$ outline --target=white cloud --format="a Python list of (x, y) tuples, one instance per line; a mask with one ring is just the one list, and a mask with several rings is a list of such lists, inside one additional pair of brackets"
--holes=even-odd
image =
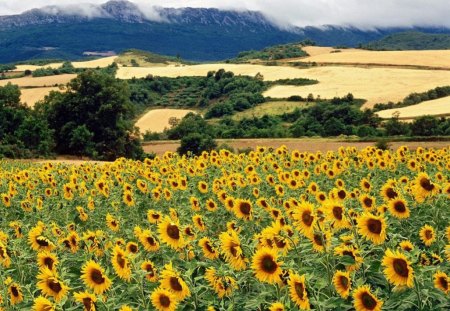
[[(211, 7), (240, 10), (246, 9), (257, 10), (262, 12), (281, 25), (293, 24), (299, 26), (316, 25), (348, 25), (365, 28), (380, 27), (433, 26), (443, 26), (450, 27), (450, 19), (448, 18), (449, 0), (321, 0), (243, 0), (131, 0), (143, 8), (149, 18), (155, 19), (159, 18), (151, 8), (152, 5), (167, 7)], [(16, 14), (28, 9), (50, 5), (71, 4), (71, 8), (78, 6), (71, 0), (0, 0), (0, 15)], [(83, 0), (93, 4), (101, 4), (107, 0)], [(86, 14), (95, 14), (93, 10), (86, 10), (87, 6), (80, 10)]]

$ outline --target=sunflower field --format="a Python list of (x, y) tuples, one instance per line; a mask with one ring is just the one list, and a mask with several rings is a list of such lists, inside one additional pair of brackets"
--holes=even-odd
[(0, 310), (121, 310), (326, 310), (450, 310), (450, 148), (409, 150), (406, 146), (391, 152), (368, 147), (362, 150), (341, 147), (337, 152), (315, 153), (290, 151), (283, 147), (273, 150), (261, 147), (247, 154), (235, 154), (225, 150), (189, 157), (169, 153), (151, 160), (137, 161), (122, 159), (106, 163), (72, 165), (59, 163), (31, 163), (0, 160)]

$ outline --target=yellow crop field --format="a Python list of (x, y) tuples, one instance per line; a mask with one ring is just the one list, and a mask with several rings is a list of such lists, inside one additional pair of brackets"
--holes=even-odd
[(438, 99), (423, 102), (418, 104), (400, 108), (396, 108), (383, 110), (376, 113), (382, 118), (391, 118), (393, 115), (398, 113), (399, 119), (410, 119), (425, 115), (442, 116), (446, 116), (450, 115), (450, 97), (446, 97)]
[(397, 102), (402, 100), (411, 93), (416, 92), (424, 92), (429, 90), (438, 86), (444, 86), (450, 84), (450, 71), (438, 70), (421, 70), (390, 68), (367, 68), (328, 66), (326, 67), (314, 67), (300, 71), (301, 77), (318, 80), (319, 84), (304, 86), (275, 86), (265, 92), (263, 96), (269, 96), (275, 98), (285, 98), (294, 95), (298, 95), (307, 97), (311, 92), (316, 98), (319, 94), (321, 98), (328, 99), (345, 96), (346, 94), (351, 93), (357, 98), (367, 99), (366, 107), (371, 107), (377, 103), (386, 103), (390, 101)]
[[(334, 51), (339, 50), (332, 47), (312, 46), (308, 46), (304, 47), (300, 47), (303, 48), (301, 49), (308, 53), (311, 57), (324, 54), (328, 54)], [(358, 51), (363, 51), (359, 49), (341, 49), (340, 51), (344, 53)], [(299, 59), (297, 60), (301, 60), (303, 59)]]
[(44, 87), (40, 88), (37, 88), (21, 89), (21, 102), (25, 104), (30, 107), (33, 107), (35, 103), (39, 101), (44, 99), (51, 91), (59, 91), (61, 90), (57, 87)]
[[(112, 64), (117, 58), (117, 56), (109, 56), (111, 57), (106, 57), (88, 61), (72, 62), (71, 62), (74, 67), (77, 68), (95, 68), (99, 67), (101, 68), (106, 67)], [(55, 69), (61, 67), (62, 63), (61, 62), (59, 63), (52, 63), (45, 65), (41, 66), (31, 65), (17, 65), (17, 71), (22, 71), (29, 70), (33, 71), (37, 69), (50, 67)]]
[(194, 111), (189, 110), (177, 109), (155, 109), (149, 111), (144, 115), (136, 122), (135, 126), (139, 127), (142, 134), (147, 131), (156, 132), (162, 132), (165, 128), (169, 129), (171, 126), (169, 123), (170, 118), (174, 118), (181, 119), (187, 114)]
[(296, 61), (338, 64), (338, 63), (347, 64), (362, 64), (385, 65), (408, 66), (414, 66), (433, 67), (446, 68), (450, 69), (450, 50), (436, 50), (414, 51), (371, 51), (351, 49), (343, 49), (338, 53), (329, 53), (333, 50), (329, 48), (313, 47), (305, 48), (305, 50), (311, 52), (310, 57), (292, 60), (289, 61)]
[(378, 150), (371, 146), (361, 149), (340, 147), (336, 152), (303, 152), (282, 146), (273, 150), (262, 146), (248, 154), (235, 154), (225, 150), (206, 152), (196, 157), (187, 157), (168, 152), (155, 158), (136, 161), (121, 158), (114, 162), (72, 164), (51, 162), (39, 163), (0, 160), (0, 262), (2, 277), (2, 310), (156, 310), (160, 311), (193, 310), (378, 310), (384, 309), (403, 310), (449, 310), (450, 212), (450, 148), (412, 150), (404, 146), (394, 151)]
[(39, 77), (25, 77), (13, 79), (0, 80), (0, 86), (4, 86), (8, 83), (14, 84), (20, 87), (41, 87), (58, 85), (62, 84), (64, 85), (77, 76), (76, 74), (64, 74), (62, 75), (49, 76)]

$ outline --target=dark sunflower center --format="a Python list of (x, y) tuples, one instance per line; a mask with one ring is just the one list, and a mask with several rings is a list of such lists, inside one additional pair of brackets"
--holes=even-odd
[(431, 230), (425, 230), (425, 236), (427, 240), (428, 240), (432, 239), (433, 235)]
[(352, 253), (354, 252), (349, 251), (345, 250), (347, 251), (343, 251), (342, 254), (345, 255), (352, 257), (354, 260), (356, 259), (354, 254)]
[(347, 277), (345, 276), (340, 276), (339, 280), (341, 285), (344, 289), (347, 289), (349, 284), (349, 281)]
[(159, 298), (159, 301), (162, 306), (166, 308), (168, 308), (170, 306), (171, 302), (169, 297), (163, 294), (161, 294)]
[(85, 308), (85, 309), (90, 311), (92, 309), (92, 305), (93, 303), (91, 299), (92, 298), (83, 298), (83, 304)]
[(271, 255), (266, 255), (262, 258), (261, 263), (261, 269), (265, 272), (271, 274), (272, 274), (276, 271), (278, 266)]
[(313, 221), (314, 217), (312, 216), (310, 211), (304, 211), (302, 214), (302, 220), (305, 225), (310, 226), (311, 226), (311, 225)]
[(336, 219), (341, 220), (342, 220), (343, 216), (342, 218), (343, 211), (341, 207), (340, 206), (336, 206), (334, 207), (333, 208), (333, 214)]
[(208, 252), (213, 253), (215, 253), (215, 251), (212, 247), (209, 242), (205, 242), (204, 245)]
[(233, 256), (236, 257), (237, 255), (237, 247), (239, 247), (239, 245), (234, 243), (231, 243), (230, 247), (230, 251)]
[(242, 202), (239, 207), (240, 211), (245, 215), (250, 215), (251, 207), (249, 203), (247, 202)]
[(371, 198), (365, 197), (367, 198), (364, 198), (363, 202), (365, 206), (369, 208), (372, 207), (373, 202)]
[(126, 263), (125, 259), (124, 259), (122, 254), (118, 254), (117, 257), (117, 264), (122, 268), (124, 268)]
[(374, 219), (369, 219), (367, 223), (368, 230), (372, 233), (376, 234), (380, 234), (382, 230), (382, 224), (380, 220)]
[(50, 279), (47, 283), (48, 286), (53, 292), (58, 293), (62, 290), (62, 287), (59, 281), (51, 280)]
[(297, 294), (300, 299), (303, 299), (305, 291), (304, 285), (305, 284), (296, 282), (294, 286), (296, 294)]
[(324, 245), (324, 237), (320, 234), (314, 234), (314, 241), (317, 245), (322, 246)]
[(49, 242), (48, 241), (45, 237), (41, 236), (40, 236), (36, 238), (36, 241), (39, 246), (45, 247), (49, 246)]
[(396, 273), (401, 276), (406, 278), (409, 274), (407, 263), (405, 260), (396, 258), (398, 259), (394, 259), (393, 263), (393, 267)]
[(364, 186), (363, 184), (364, 188), (369, 189), (370, 188), (370, 184), (368, 182), (364, 182)]
[(93, 269), (91, 273), (91, 280), (95, 283), (99, 285), (104, 283), (105, 282), (105, 278), (103, 276), (101, 271), (96, 269)]
[(439, 277), (439, 283), (444, 290), (447, 291), (449, 286), (448, 281), (446, 277)]
[(390, 199), (393, 199), (397, 197), (398, 196), (397, 192), (392, 188), (391, 187), (387, 188), (386, 192), (386, 196)]
[(179, 281), (177, 277), (170, 277), (170, 283), (171, 289), (173, 289), (175, 291), (182, 291), (182, 286)]
[(132, 200), (132, 198), (130, 194), (127, 194), (126, 196), (126, 200), (129, 202), (133, 201)]
[(366, 292), (362, 294), (361, 299), (362, 302), (364, 307), (367, 309), (372, 310), (374, 310), (377, 305), (377, 301), (368, 293), (367, 294)]
[(152, 218), (155, 220), (158, 220), (160, 217), (160, 215), (158, 214), (152, 214)]
[(339, 190), (338, 193), (338, 197), (341, 199), (345, 199), (346, 195), (346, 194), (345, 190)]
[(406, 207), (404, 203), (405, 202), (400, 201), (396, 201), (394, 204), (394, 208), (397, 212), (402, 213), (404, 213), (406, 211)]
[(146, 239), (149, 244), (153, 246), (156, 244), (154, 238), (150, 236), (151, 237), (147, 237)]
[(281, 238), (281, 239), (277, 237), (274, 237), (274, 240), (277, 247), (281, 249), (285, 247), (286, 245), (286, 241), (285, 243), (284, 239)]
[(434, 185), (432, 184), (431, 184), (430, 180), (427, 179), (427, 178), (423, 178), (420, 180), (420, 184), (422, 188), (428, 191), (432, 191), (434, 189)]
[(49, 257), (45, 257), (43, 261), (45, 266), (49, 268), (51, 270), (52, 270), (54, 262), (55, 261), (51, 258)]
[(136, 253), (138, 250), (137, 245), (133, 244), (129, 245), (129, 251), (133, 253)]
[(166, 231), (168, 236), (173, 239), (177, 240), (180, 239), (180, 234), (178, 226), (176, 225), (169, 224)]
[(16, 286), (12, 286), (11, 289), (11, 293), (12, 293), (14, 297), (18, 297), (20, 295), (18, 290)]

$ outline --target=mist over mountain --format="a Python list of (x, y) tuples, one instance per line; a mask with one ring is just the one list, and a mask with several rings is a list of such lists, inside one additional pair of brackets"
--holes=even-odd
[(125, 49), (136, 48), (168, 55), (178, 55), (189, 60), (205, 61), (220, 60), (231, 58), (241, 51), (253, 49), (260, 49), (267, 46), (310, 39), (321, 45), (339, 45), (354, 46), (376, 40), (393, 33), (408, 30), (414, 30), (432, 33), (450, 33), (449, 28), (389, 28), (365, 30), (353, 27), (335, 26), (311, 27), (280, 26), (262, 13), (253, 11), (236, 11), (202, 8), (167, 8), (137, 5), (131, 2), (122, 0), (114, 0), (100, 5), (88, 4), (78, 5), (50, 6), (30, 10), (18, 15), (0, 16), (0, 63), (36, 58), (81, 59), (85, 52), (113, 51), (119, 53)]

